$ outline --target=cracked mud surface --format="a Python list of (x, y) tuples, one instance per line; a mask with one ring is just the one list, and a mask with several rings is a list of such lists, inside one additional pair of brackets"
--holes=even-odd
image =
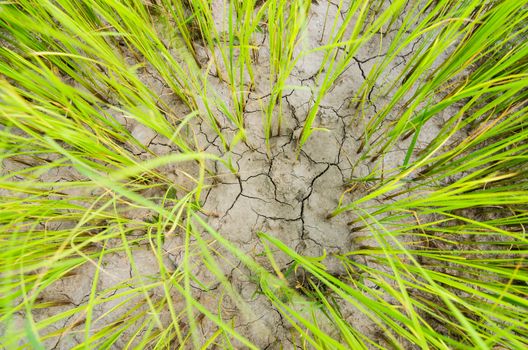
[[(386, 78), (376, 83), (368, 94), (368, 102), (359, 118), (352, 96), (365, 80), (374, 64), (383, 57), (384, 45), (389, 45), (391, 33), (387, 33), (383, 42), (374, 41), (360, 50), (350, 65), (324, 99), (316, 120), (316, 126), (326, 130), (315, 132), (297, 155), (298, 137), (314, 95), (310, 91), (316, 84), (314, 77), (322, 57), (316, 55), (303, 58), (292, 72), (287, 85), (306, 88), (284, 91), (281, 98), (283, 110), (281, 133), (275, 131), (270, 141), (270, 155), (266, 151), (260, 107), (268, 98), (266, 76), (268, 68), (267, 39), (263, 35), (259, 49), (260, 85), (247, 95), (245, 115), (248, 141), (239, 143), (228, 153), (224, 152), (219, 138), (204, 121), (195, 120), (192, 127), (200, 149), (224, 158), (231, 157), (237, 176), (215, 162), (209, 164), (215, 173), (209, 177), (202, 204), (208, 223), (226, 238), (265, 266), (269, 263), (261, 255), (263, 247), (256, 233), (265, 232), (280, 239), (299, 254), (316, 257), (328, 254), (325, 262), (331, 274), (338, 275), (344, 272), (334, 256), (357, 249), (357, 238), (365, 234), (348, 224), (356, 218), (351, 211), (330, 219), (328, 215), (336, 206), (350, 179), (366, 175), (374, 168), (390, 169), (402, 162), (409, 139), (401, 144), (401, 148), (376, 159), (358, 160), (364, 126), (388, 97), (379, 94), (387, 82), (397, 77), (410, 51), (402, 53), (393, 61)], [(194, 273), (204, 284), (192, 283), (193, 297), (213, 311), (222, 305), (224, 321), (234, 321), (237, 330), (262, 349), (288, 348), (290, 329), (268, 300), (258, 293), (258, 287), (241, 263), (219, 248), (213, 241), (210, 249), (226, 262), (219, 267), (249, 307), (242, 311), (235, 301), (218, 292), (221, 288), (220, 284), (196, 255), (190, 258)], [(141, 276), (154, 276), (159, 273), (158, 261), (147, 245), (135, 248), (132, 265), (125, 253), (108, 254), (104, 259), (98, 285), (99, 291), (122, 283), (122, 289), (138, 286)], [(87, 302), (95, 272), (93, 264), (86, 265), (45, 292), (41, 298), (55, 301), (56, 306), (39, 312), (35, 315), (37, 322), (69, 307)], [(176, 148), (157, 133), (133, 120), (117, 115), (116, 120), (124, 126), (143, 148), (136, 145), (127, 145), (128, 149), (141, 159), (176, 152)], [(301, 45), (304, 50), (318, 46), (329, 33), (324, 32), (322, 23), (328, 10), (330, 18), (336, 11), (336, 5), (320, 2), (312, 5), (308, 35)], [(163, 247), (165, 265), (173, 270), (182, 264), (183, 238), (176, 234), (168, 235)], [(154, 74), (145, 70), (142, 78), (175, 113), (185, 113), (185, 109), (168, 93), (169, 89)], [(376, 339), (375, 329), (369, 320), (344, 302), (342, 318), (355, 324), (356, 328)], [(165, 176), (185, 189), (193, 186), (184, 174), (196, 171), (191, 165), (172, 165), (165, 168)], [(68, 349), (82, 341), (83, 335), (81, 331), (48, 340), (49, 348)], [(121, 297), (94, 309), (94, 319), (109, 312), (95, 327), (101, 327), (113, 320), (111, 309), (126, 298)], [(439, 130), (443, 120), (438, 119), (424, 127), (417, 144), (418, 148), (423, 145)], [(55, 330), (66, 328), (71, 330), (82, 329), (83, 315), (73, 316), (49, 327)], [(207, 319), (198, 319), (203, 339), (208, 339), (216, 329)], [(292, 260), (278, 253), (276, 258), (280, 269), (287, 269)], [(225, 85), (211, 72), (211, 85), (220, 92), (225, 91)], [(367, 191), (368, 184), (347, 195), (348, 199), (359, 197)], [(172, 295), (175, 308), (183, 309), (184, 301), (175, 291)], [(62, 181), (73, 178), (64, 171), (46, 181)], [(131, 219), (144, 220), (148, 212), (130, 211)], [(225, 122), (221, 127), (227, 134), (233, 131), (219, 111), (218, 119)], [(150, 295), (153, 299), (164, 296), (161, 288)], [(168, 319), (168, 312), (159, 314), (161, 325)], [(321, 323), (322, 327), (332, 335), (330, 324)], [(121, 339), (114, 348), (120, 348), (126, 345)]]

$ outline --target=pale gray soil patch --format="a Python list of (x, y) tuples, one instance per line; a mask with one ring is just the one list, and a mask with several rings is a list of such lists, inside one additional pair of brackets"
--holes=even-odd
[[(391, 33), (386, 33), (381, 44), (376, 40), (360, 50), (351, 64), (324, 99), (315, 126), (327, 129), (313, 134), (300, 153), (296, 152), (299, 135), (308, 109), (313, 101), (312, 90), (318, 85), (314, 77), (322, 58), (316, 54), (304, 57), (294, 70), (288, 84), (302, 86), (308, 89), (286, 90), (283, 94), (283, 123), (280, 135), (274, 134), (271, 140), (271, 154), (267, 154), (262, 129), (261, 96), (264, 103), (269, 86), (266, 76), (268, 67), (267, 39), (263, 36), (259, 54), (258, 86), (249, 94), (245, 113), (248, 141), (233, 148), (231, 155), (239, 177), (217, 164), (210, 164), (215, 174), (209, 178), (208, 187), (203, 195), (204, 215), (211, 226), (249, 255), (265, 265), (269, 264), (260, 254), (264, 250), (257, 234), (260, 230), (278, 238), (301, 254), (315, 257), (327, 254), (326, 264), (333, 275), (340, 275), (343, 268), (335, 258), (335, 254), (342, 254), (358, 248), (357, 238), (366, 235), (347, 224), (356, 218), (351, 211), (328, 220), (327, 216), (336, 206), (350, 178), (363, 176), (375, 168), (391, 169), (402, 164), (409, 140), (402, 141), (400, 147), (373, 161), (357, 159), (364, 125), (389, 96), (377, 95), (398, 76), (410, 51), (403, 52), (391, 65), (386, 76), (375, 84), (360, 118), (352, 98), (376, 62), (382, 59), (391, 39)], [(233, 320), (237, 330), (262, 349), (292, 348), (288, 324), (266, 298), (258, 293), (258, 287), (240, 262), (232, 260), (219, 267), (246, 303), (247, 309), (241, 310), (237, 302), (219, 292), (221, 287), (196, 253), (190, 263), (197, 278), (211, 283), (204, 287), (193, 282), (193, 296), (212, 311), (222, 307), (225, 322)], [(104, 259), (97, 287), (99, 292), (121, 284), (120, 292), (141, 284), (141, 278), (151, 278), (159, 273), (158, 262), (147, 245), (134, 248), (133, 265), (124, 253), (109, 254)], [(35, 320), (42, 319), (88, 301), (93, 280), (95, 265), (87, 264), (42, 293), (41, 298), (56, 302), (56, 307), (35, 311)], [(176, 152), (176, 148), (155, 132), (129, 117), (108, 112), (143, 146), (125, 145), (136, 155), (143, 159)], [(305, 50), (319, 46), (329, 36), (323, 29), (328, 4), (320, 0), (312, 6), (308, 33), (298, 49)], [(69, 327), (68, 335), (50, 339), (45, 344), (54, 349), (68, 349), (83, 339), (82, 315), (75, 315), (49, 327), (50, 331)], [(200, 150), (226, 157), (219, 138), (206, 124), (196, 119), (192, 125)], [(184, 239), (176, 232), (167, 237), (163, 246), (165, 266), (176, 270), (182, 263)], [(153, 72), (145, 71), (141, 78), (175, 113), (184, 114), (185, 110)], [(346, 303), (338, 299), (343, 311), (343, 318), (372, 339), (378, 339), (376, 328), (368, 318)], [(123, 296), (98, 306), (94, 312), (94, 327), (101, 327), (135, 305), (133, 299), (117, 312), (111, 309), (127, 298)], [(194, 185), (187, 174), (196, 175), (194, 164), (166, 166), (165, 173), (183, 192)], [(417, 144), (418, 148), (424, 147), (438, 132), (444, 120), (435, 120), (423, 127)], [(46, 175), (45, 181), (72, 181), (78, 175), (65, 169), (60, 173)], [(200, 327), (202, 340), (211, 336), (216, 327), (204, 319)], [(221, 95), (226, 91), (226, 85), (213, 75), (212, 71), (209, 84)], [(287, 269), (292, 260), (278, 253), (277, 261), (281, 269)], [(127, 215), (138, 220), (144, 220), (148, 213), (132, 209)], [(176, 291), (170, 291), (177, 309), (183, 309), (183, 302)], [(355, 198), (368, 191), (368, 183), (346, 197)], [(231, 132), (224, 116), (217, 112), (226, 133)], [(321, 317), (321, 326), (332, 335), (332, 326)], [(4, 165), (3, 171), (19, 170), (21, 165)], [(330, 18), (335, 15), (336, 5), (331, 3), (328, 8)], [(163, 296), (162, 291), (156, 289), (151, 296), (154, 300)], [(219, 7), (216, 20), (221, 27), (223, 12)], [(113, 346), (117, 349), (125, 346), (127, 337)], [(457, 111), (445, 110), (446, 119)], [(220, 249), (217, 243), (211, 241), (211, 248)], [(160, 322), (166, 321), (167, 315), (161, 313)]]

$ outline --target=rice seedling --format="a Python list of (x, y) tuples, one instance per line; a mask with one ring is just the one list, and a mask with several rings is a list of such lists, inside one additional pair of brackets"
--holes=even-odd
[(526, 263), (528, 210), (527, 154), (528, 9), (526, 1), (428, 0), (397, 1), (313, 0), (81, 0), (0, 0), (0, 347), (8, 349), (206, 349), (210, 348), (289, 349), (523, 349), (527, 347), (528, 271)]

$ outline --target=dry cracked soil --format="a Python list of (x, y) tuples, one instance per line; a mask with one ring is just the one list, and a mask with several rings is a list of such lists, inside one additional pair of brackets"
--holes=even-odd
[[(317, 71), (323, 56), (316, 53), (303, 57), (292, 71), (286, 85), (299, 87), (285, 90), (282, 95), (281, 130), (274, 129), (268, 153), (265, 144), (261, 106), (266, 104), (269, 94), (267, 75), (269, 68), (268, 42), (264, 33), (259, 39), (258, 62), (256, 73), (257, 86), (247, 95), (244, 115), (248, 141), (238, 143), (228, 155), (224, 152), (220, 138), (206, 123), (196, 119), (190, 123), (199, 149), (225, 158), (229, 156), (237, 171), (236, 175), (215, 161), (207, 163), (213, 174), (207, 178), (207, 185), (202, 196), (203, 212), (209, 224), (227, 239), (270, 270), (269, 261), (264, 257), (262, 244), (257, 236), (258, 232), (265, 232), (280, 239), (299, 254), (316, 257), (326, 255), (325, 261), (330, 273), (337, 276), (344, 272), (335, 256), (357, 248), (358, 237), (364, 237), (362, 244), (368, 244), (367, 234), (348, 224), (355, 219), (353, 211), (328, 219), (328, 215), (337, 205), (350, 179), (367, 175), (372, 169), (391, 169), (405, 157), (406, 142), (383, 157), (358, 161), (358, 151), (361, 146), (362, 132), (369, 119), (391, 95), (380, 96), (378, 92), (398, 75), (412, 49), (403, 52), (393, 60), (383, 80), (376, 82), (368, 95), (368, 102), (359, 114), (351, 98), (364, 81), (373, 65), (382, 58), (392, 38), (390, 31), (380, 39), (374, 39), (358, 51), (350, 65), (323, 100), (316, 121), (316, 126), (323, 129), (314, 133), (298, 154), (298, 139), (309, 108), (313, 102)], [(191, 282), (194, 298), (211, 310), (223, 309), (225, 321), (233, 321), (236, 330), (263, 349), (292, 348), (290, 327), (265, 296), (259, 294), (259, 288), (246, 268), (214, 242), (210, 242), (211, 250), (224, 263), (217, 265), (248, 306), (242, 310), (237, 301), (221, 292), (221, 282), (206, 268), (199, 252), (190, 255), (190, 263), (196, 276), (204, 283)], [(124, 289), (133, 287), (133, 276), (155, 276), (159, 271), (158, 264), (149, 246), (137, 246), (133, 252), (134, 267), (125, 253), (112, 253), (105, 257), (97, 288), (101, 290), (121, 284)], [(94, 264), (86, 264), (80, 269), (44, 291), (41, 299), (63, 300), (65, 304), (36, 311), (34, 319), (39, 320), (88, 301), (95, 272)], [(142, 159), (176, 152), (175, 146), (152, 130), (123, 115), (115, 115), (116, 120), (123, 124), (137, 140), (150, 149), (151, 155), (130, 145), (130, 150)], [(308, 29), (297, 50), (309, 50), (328, 40), (329, 29), (324, 27), (325, 17), (337, 16), (337, 4), (320, 1), (310, 8)], [(72, 316), (49, 326), (49, 330), (69, 328), (67, 334), (48, 339), (46, 346), (51, 349), (69, 349), (83, 340), (81, 316)], [(188, 112), (153, 70), (146, 67), (139, 76), (178, 116)], [(164, 263), (175, 270), (182, 264), (184, 240), (178, 233), (168, 234), (164, 244)], [(348, 304), (343, 302), (343, 318), (374, 339), (378, 338), (372, 322)], [(192, 164), (165, 166), (166, 176), (183, 187), (192, 185), (187, 176), (196, 172)], [(109, 311), (123, 301), (122, 297), (96, 307), (93, 317), (95, 329), (110, 323), (115, 316)], [(423, 128), (417, 143), (418, 149), (434, 136), (443, 122), (441, 114)], [(226, 85), (213, 70), (209, 74), (211, 90), (216, 90), (219, 96), (229, 96)], [(217, 328), (206, 318), (198, 317), (200, 337), (207, 340)], [(47, 181), (73, 181), (76, 175), (66, 169), (48, 176)], [(218, 109), (216, 113), (225, 135), (233, 135), (236, 131)], [(346, 195), (348, 200), (359, 197), (368, 191), (369, 184), (365, 183)], [(290, 265), (291, 259), (277, 252), (277, 265), (285, 271)], [(143, 220), (150, 213), (132, 209), (129, 214), (132, 219)], [(173, 307), (182, 309), (185, 302), (174, 292)], [(330, 334), (336, 331), (322, 320), (320, 326)], [(219, 27), (224, 15), (220, 8), (215, 13)], [(113, 347), (124, 348), (128, 337), (124, 337)], [(152, 292), (151, 298), (164, 297), (162, 289)], [(161, 324), (170, 320), (168, 312), (160, 315)], [(202, 49), (204, 63), (208, 60), (207, 53)], [(132, 301), (123, 310), (134, 307)]]

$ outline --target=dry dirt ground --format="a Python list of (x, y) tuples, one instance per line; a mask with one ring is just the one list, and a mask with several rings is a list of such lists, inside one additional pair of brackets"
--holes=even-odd
[[(391, 41), (390, 31), (359, 50), (353, 61), (324, 99), (316, 120), (316, 126), (327, 129), (313, 134), (297, 158), (296, 151), (297, 141), (317, 84), (315, 77), (323, 55), (312, 54), (301, 59), (288, 80), (287, 85), (303, 87), (285, 90), (282, 97), (283, 111), (281, 132), (271, 137), (271, 154), (266, 153), (261, 106), (266, 103), (269, 90), (267, 76), (269, 67), (268, 42), (265, 36), (258, 38), (259, 46), (255, 89), (247, 95), (245, 118), (248, 137), (247, 142), (240, 142), (232, 151), (231, 156), (239, 176), (234, 175), (219, 164), (209, 163), (215, 174), (208, 178), (208, 186), (203, 195), (204, 216), (213, 228), (265, 266), (270, 264), (262, 255), (263, 247), (256, 234), (261, 231), (279, 238), (298, 253), (310, 256), (326, 255), (325, 263), (336, 277), (344, 272), (334, 254), (343, 254), (358, 247), (358, 237), (365, 237), (365, 233), (347, 224), (355, 218), (352, 212), (330, 219), (326, 216), (336, 207), (349, 179), (366, 175), (373, 169), (390, 169), (401, 163), (405, 155), (406, 144), (373, 161), (368, 159), (358, 162), (358, 152), (366, 123), (375, 112), (391, 95), (379, 95), (385, 85), (398, 76), (412, 48), (397, 57), (369, 94), (369, 101), (362, 111), (358, 111), (352, 98), (366, 78), (371, 68), (383, 55)], [(225, 273), (233, 288), (246, 302), (247, 308), (240, 308), (233, 299), (220, 292), (223, 287), (205, 266), (198, 252), (189, 259), (193, 270), (205, 285), (192, 283), (195, 298), (212, 310), (223, 309), (225, 322), (233, 321), (238, 331), (262, 349), (292, 348), (290, 325), (263, 295), (245, 267), (211, 241), (211, 251), (218, 253), (219, 268)], [(134, 249), (134, 268), (124, 253), (109, 254), (105, 257), (97, 289), (104, 290), (123, 282), (123, 290), (138, 281), (137, 276), (156, 276), (160, 269), (148, 245)], [(88, 301), (95, 271), (93, 264), (86, 264), (80, 270), (44, 291), (40, 298), (65, 301), (62, 305), (35, 311), (35, 320), (40, 320)], [(328, 28), (324, 31), (325, 15), (332, 19), (336, 16), (337, 4), (319, 1), (310, 8), (308, 29), (297, 50), (307, 50), (320, 45), (329, 37)], [(173, 153), (177, 149), (151, 130), (132, 119), (117, 115), (116, 119), (126, 126), (133, 136), (157, 155)], [(70, 349), (84, 338), (82, 321), (77, 314), (49, 326), (49, 330), (69, 328), (67, 333), (47, 340), (46, 346), (51, 349)], [(195, 120), (192, 124), (200, 149), (226, 158), (219, 138), (206, 123)], [(153, 71), (145, 69), (140, 77), (176, 111), (186, 113), (185, 109)], [(376, 329), (368, 318), (343, 301), (343, 318), (372, 339), (378, 339)], [(165, 263), (175, 269), (182, 264), (183, 238), (176, 233), (168, 236), (164, 243)], [(122, 297), (99, 306), (94, 311), (94, 328), (102, 327), (119, 315), (111, 309), (126, 299)], [(434, 136), (443, 121), (441, 114), (422, 129), (417, 147), (422, 147)], [(195, 169), (175, 165), (166, 168), (167, 176), (177, 182), (184, 183), (184, 170), (192, 173)], [(216, 329), (206, 318), (198, 317), (200, 339), (208, 339)], [(209, 76), (210, 86), (221, 96), (228, 96), (227, 87), (212, 71)], [(66, 172), (50, 174), (48, 181), (70, 181), (72, 176)], [(347, 200), (359, 197), (367, 191), (370, 184), (366, 183), (348, 195)], [(223, 130), (228, 136), (235, 130), (218, 110), (217, 118), (224, 122)], [(277, 262), (281, 269), (287, 269), (292, 260), (278, 254)], [(115, 349), (124, 348), (133, 332), (116, 342)], [(148, 213), (131, 210), (131, 217), (142, 221)], [(174, 293), (174, 307), (181, 310), (185, 302)], [(321, 318), (321, 327), (331, 334), (335, 331)], [(131, 299), (119, 312), (124, 312), (135, 305)], [(130, 149), (144, 159), (150, 156), (143, 151)], [(216, 13), (219, 27), (223, 16), (220, 9)], [(152, 298), (163, 297), (162, 290), (152, 293)], [(167, 322), (168, 314), (161, 313), (160, 323)], [(202, 53), (205, 63), (208, 58)]]

